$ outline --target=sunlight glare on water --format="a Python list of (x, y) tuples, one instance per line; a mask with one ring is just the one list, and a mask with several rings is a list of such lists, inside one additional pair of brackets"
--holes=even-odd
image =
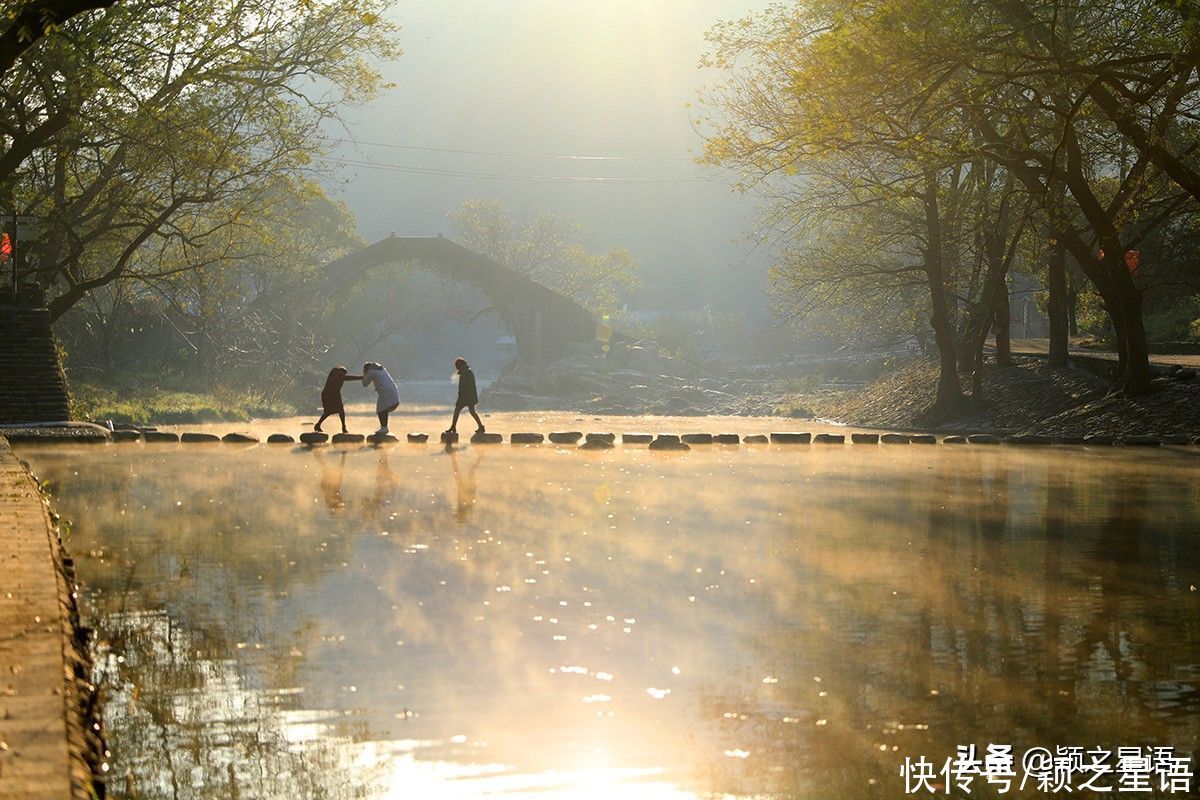
[(322, 794), (335, 798), (894, 797), (901, 791), (897, 768), (906, 756), (945, 757), (962, 743), (1195, 746), (1200, 724), (1200, 548), (1193, 523), (1200, 510), (1197, 461), (1185, 453), (998, 448), (698, 448), (680, 455), (629, 448), (591, 454), (546, 447), (340, 449), (136, 447), (24, 449), (69, 520), (88, 624), (95, 628), (114, 796), (284, 798)]

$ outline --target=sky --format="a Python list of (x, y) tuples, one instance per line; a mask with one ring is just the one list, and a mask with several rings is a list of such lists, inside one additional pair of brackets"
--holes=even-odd
[[(361, 234), (371, 242), (388, 235), (451, 234), (445, 212), (476, 196), (501, 198), (519, 218), (545, 211), (577, 215), (588, 225), (591, 249), (625, 246), (641, 261), (644, 285), (630, 306), (647, 309), (694, 308), (764, 312), (766, 258), (741, 239), (754, 220), (755, 201), (730, 189), (727, 176), (696, 166), (692, 160), (703, 144), (686, 105), (721, 75), (697, 67), (705, 47), (704, 32), (720, 19), (739, 18), (767, 3), (721, 0), (400, 0), (392, 12), (405, 53), (398, 61), (379, 65), (385, 81), (396, 84), (376, 101), (349, 113), (349, 131), (333, 156), (360, 164), (339, 164), (340, 193), (358, 217)], [(552, 156), (606, 156), (610, 161)]]

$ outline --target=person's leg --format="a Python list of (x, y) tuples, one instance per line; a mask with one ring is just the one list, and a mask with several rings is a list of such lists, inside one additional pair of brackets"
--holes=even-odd
[(388, 419), (389, 413), (397, 408), (399, 404), (397, 403), (383, 409), (378, 412), (378, 415), (381, 425), (380, 431), (385, 433), (388, 428)]
[(326, 412), (322, 414), (322, 415), (316, 424), (315, 423), (314, 430), (317, 432), (322, 432), (321, 426), (327, 417), (331, 415), (331, 412)]
[(451, 425), (448, 430), (448, 432), (456, 432), (456, 428), (459, 417), (461, 411), (461, 407), (456, 405), (454, 409), (452, 421)]
[(346, 423), (346, 417), (344, 409), (338, 411), (338, 414), (341, 422), (342, 432), (347, 433), (348, 431)]
[(474, 406), (469, 406), (468, 408), (469, 412), (477, 423), (478, 427), (477, 433), (481, 433), (485, 431), (485, 426), (481, 419), (477, 413)]

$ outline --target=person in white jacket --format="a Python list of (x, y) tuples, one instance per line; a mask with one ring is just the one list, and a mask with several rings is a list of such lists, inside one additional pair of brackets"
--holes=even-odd
[(388, 414), (399, 406), (399, 394), (397, 386), (394, 380), (386, 370), (380, 364), (373, 362), (364, 363), (362, 381), (364, 387), (373, 385), (377, 393), (377, 413), (380, 423), (380, 428), (374, 435), (388, 435)]

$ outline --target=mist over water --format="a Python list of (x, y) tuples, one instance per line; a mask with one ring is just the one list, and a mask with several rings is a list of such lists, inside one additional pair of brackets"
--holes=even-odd
[(1194, 752), (1200, 732), (1200, 559), (1196, 459), (1180, 453), (997, 448), (697, 449), (677, 457), (628, 448), (593, 454), (546, 447), (340, 449), (135, 447), (27, 449), (23, 452), (70, 520), (86, 621), (96, 629), (114, 795), (134, 797), (611, 797), (896, 797), (905, 756), (942, 760), (960, 744), (1172, 745)]

